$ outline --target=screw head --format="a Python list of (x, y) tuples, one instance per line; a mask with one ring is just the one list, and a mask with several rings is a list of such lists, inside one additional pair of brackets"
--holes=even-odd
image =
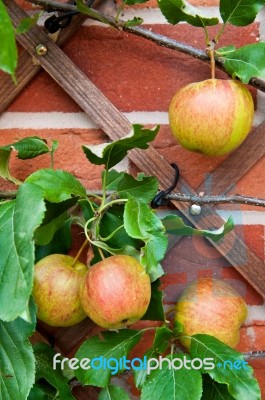
[(46, 46), (47, 45), (42, 44), (38, 44), (35, 49), (37, 55), (41, 56), (45, 56), (47, 54), (48, 50)]
[(189, 211), (191, 215), (199, 215), (201, 212), (201, 206), (196, 204), (192, 204), (190, 207)]

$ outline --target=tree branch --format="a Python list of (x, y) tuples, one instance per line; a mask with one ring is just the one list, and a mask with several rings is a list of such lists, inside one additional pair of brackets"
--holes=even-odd
[(250, 352), (242, 353), (245, 359), (250, 360), (261, 359), (265, 358), (265, 351), (263, 350), (257, 350), (259, 351), (254, 351)]
[[(103, 19), (107, 21), (109, 25), (119, 30), (123, 30), (144, 38), (153, 42), (160, 46), (184, 53), (205, 62), (210, 63), (210, 59), (205, 51), (198, 49), (186, 44), (156, 33), (152, 31), (147, 30), (140, 26), (132, 27), (125, 26), (125, 21), (113, 17), (102, 13), (94, 9), (90, 9), (93, 11), (93, 16), (89, 16), (89, 18), (100, 21)], [(48, 11), (78, 11), (76, 6), (68, 4), (55, 2), (50, 0), (27, 0), (28, 2), (33, 3), (42, 7)], [(265, 92), (265, 83), (263, 80), (256, 78), (252, 78), (248, 84), (252, 86), (264, 92)], [(228, 72), (224, 68), (224, 64), (221, 58), (215, 57), (216, 66), (228, 75)]]
[(209, 196), (189, 195), (178, 193), (172, 193), (164, 197), (165, 199), (178, 201), (183, 202), (188, 202), (198, 204), (212, 204), (229, 203), (251, 205), (256, 206), (265, 207), (265, 199), (256, 198), (243, 196), (238, 194), (233, 195), (221, 196), (223, 195), (215, 196)]
[[(242, 204), (263, 207), (265, 207), (265, 199), (256, 198), (235, 194), (236, 195), (218, 196), (208, 196), (190, 195), (178, 193), (172, 193), (164, 197), (168, 200), (173, 200), (181, 202), (188, 202), (192, 204), (223, 204), (227, 203), (234, 204)], [(16, 191), (0, 191), (0, 199), (14, 199), (17, 193)], [(87, 194), (88, 196), (91, 195), (102, 196), (102, 191), (89, 191)], [(114, 191), (109, 191), (106, 193), (108, 197), (116, 193)]]

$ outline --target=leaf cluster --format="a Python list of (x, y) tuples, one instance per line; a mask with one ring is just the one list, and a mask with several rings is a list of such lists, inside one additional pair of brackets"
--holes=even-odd
[[(220, 0), (219, 11), (221, 17), (209, 17), (201, 8), (193, 6), (186, 0), (158, 0), (158, 4), (161, 11), (169, 23), (174, 25), (181, 22), (185, 22), (196, 27), (200, 27), (205, 30), (206, 44), (208, 46), (212, 45), (216, 46), (226, 27), (228, 24), (238, 27), (245, 26), (252, 23), (263, 6), (263, 0)], [(265, 78), (265, 44), (261, 41), (260, 43), (250, 44), (237, 49), (232, 43), (228, 53), (225, 48), (220, 48), (215, 51), (215, 57), (221, 62), (228, 74), (234, 78), (239, 78), (242, 82), (247, 83), (254, 77)], [(0, 69), (12, 75), (15, 81), (15, 71), (17, 64), (17, 50), (15, 40), (15, 35), (25, 33), (33, 27), (37, 22), (41, 14), (40, 12), (30, 17), (24, 18), (16, 29), (14, 29), (2, 0), (0, 0), (0, 18), (1, 22), (0, 29), (2, 40), (0, 46)], [(124, 27), (133, 27), (141, 24), (145, 21), (136, 16), (130, 20), (126, 21), (120, 22), (119, 17), (125, 5), (133, 5), (139, 3), (144, 3), (148, 0), (123, 0), (118, 8), (116, 18), (116, 27), (121, 29)], [(84, 4), (83, 0), (77, 0), (76, 4), (79, 11), (108, 25), (110, 22), (107, 18)], [(208, 27), (217, 25), (222, 22), (221, 27), (215, 37), (210, 39)]]
[[(83, 229), (92, 250), (91, 264), (113, 254), (129, 254), (139, 259), (149, 275), (152, 283), (152, 293), (149, 307), (143, 319), (158, 321), (165, 321), (159, 278), (164, 273), (161, 264), (167, 250), (168, 233), (186, 235), (196, 234), (208, 236), (217, 240), (234, 227), (230, 220), (219, 231), (201, 231), (185, 225), (180, 217), (171, 215), (163, 219), (149, 205), (158, 191), (158, 179), (140, 173), (136, 178), (125, 172), (119, 172), (112, 168), (123, 159), (132, 148), (146, 149), (158, 133), (159, 127), (150, 130), (136, 124), (130, 133), (122, 139), (102, 146), (82, 146), (89, 161), (105, 167), (102, 173), (102, 195), (87, 191), (81, 183), (70, 173), (52, 168), (40, 169), (28, 176), (25, 181), (21, 182), (10, 174), (9, 163), (11, 152), (16, 152), (17, 157), (24, 160), (46, 154), (50, 154), (52, 166), (55, 149), (59, 146), (55, 140), (49, 148), (45, 140), (37, 137), (29, 137), (0, 148), (0, 176), (18, 185), (17, 195), (15, 199), (0, 203), (0, 275), (0, 299), (1, 303), (0, 316), (1, 342), (4, 350), (0, 354), (0, 361), (3, 366), (1, 377), (0, 394), (4, 399), (45, 399), (56, 398), (73, 399), (68, 382), (74, 376), (71, 371), (52, 371), (53, 350), (48, 346), (41, 343), (31, 347), (28, 338), (35, 329), (36, 319), (36, 310), (31, 298), (35, 262), (47, 255), (57, 253), (67, 253), (71, 245), (72, 234), (71, 227), (75, 223)], [(118, 334), (111, 332), (102, 333), (104, 340), (95, 337), (84, 343), (78, 353), (78, 357), (84, 353), (120, 357), (127, 355), (141, 338), (142, 331), (124, 330)], [(81, 382), (102, 387), (100, 398), (129, 398), (121, 388), (109, 384), (111, 372), (107, 370), (103, 373), (91, 370), (91, 376), (81, 370), (75, 374)], [(155, 349), (150, 349), (147, 355), (154, 357), (166, 349), (171, 338), (171, 332), (165, 327), (157, 331), (155, 337)], [(136, 377), (137, 385), (148, 378), (142, 373)]]

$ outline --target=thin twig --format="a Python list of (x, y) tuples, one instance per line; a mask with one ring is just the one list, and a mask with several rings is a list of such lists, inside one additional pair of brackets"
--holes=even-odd
[(265, 358), (265, 351), (261, 350), (257, 351), (254, 351), (250, 352), (242, 353), (245, 359), (250, 360), (261, 359)]
[[(100, 21), (104, 18), (109, 24), (111, 26), (119, 30), (123, 30), (130, 33), (140, 36), (153, 42), (160, 46), (184, 53), (205, 62), (210, 63), (210, 59), (206, 52), (202, 50), (193, 47), (184, 43), (182, 43), (167, 37), (153, 32), (138, 26), (134, 27), (125, 26), (125, 21), (113, 17), (102, 13), (92, 8), (94, 16), (89, 16), (89, 18)], [(27, 0), (28, 2), (33, 3), (42, 7), (48, 11), (77, 11), (76, 6), (63, 3), (60, 3), (49, 0)], [(252, 86), (264, 92), (265, 92), (265, 82), (258, 78), (252, 78), (248, 84)], [(222, 59), (218, 57), (215, 57), (216, 67), (224, 71), (228, 75), (228, 72), (224, 68), (224, 63)]]
[[(237, 194), (229, 195), (223, 196), (225, 195), (216, 195), (212, 196), (208, 195), (203, 196), (197, 195), (190, 195), (179, 193), (172, 193), (164, 197), (165, 199), (178, 201), (183, 202), (188, 202), (194, 204), (222, 204), (228, 203), (233, 204), (242, 204), (263, 207), (265, 207), (265, 199), (250, 197)], [(16, 197), (16, 191), (0, 191), (0, 199), (12, 199)], [(87, 194), (89, 195), (94, 194), (98, 196), (102, 196), (102, 191), (98, 190), (94, 191), (89, 190)], [(106, 195), (109, 196), (113, 195), (116, 192), (112, 191), (107, 191)]]
[(17, 191), (12, 190), (14, 191), (9, 190), (11, 191), (5, 191), (1, 190), (0, 193), (0, 199), (14, 199), (16, 197), (17, 193)]
[(199, 204), (207, 204), (230, 203), (242, 204), (265, 207), (265, 199), (256, 198), (239, 195), (238, 194), (225, 196), (219, 195), (213, 196), (207, 195), (203, 196), (195, 195), (189, 195), (178, 193), (172, 193), (164, 197), (165, 199), (178, 201), (183, 202), (187, 202)]

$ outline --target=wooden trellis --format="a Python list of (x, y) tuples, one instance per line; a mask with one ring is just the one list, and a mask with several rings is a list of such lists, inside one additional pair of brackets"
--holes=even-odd
[[(18, 36), (17, 39), (24, 49), (19, 58), (19, 63), (16, 75), (18, 83), (16, 87), (7, 75), (2, 76), (0, 82), (1, 114), (23, 90), (42, 68), (62, 87), (99, 127), (113, 140), (123, 137), (131, 130), (131, 124), (81, 71), (65, 54), (59, 47), (76, 31), (86, 17), (80, 15), (74, 18), (70, 26), (62, 31), (56, 44), (40, 27), (33, 27), (28, 33)], [(264, 156), (265, 150), (264, 142), (265, 122), (253, 130), (245, 142), (214, 171), (211, 176), (212, 192), (215, 194), (228, 193), (232, 186), (237, 182)], [(265, 298), (265, 285), (264, 264), (234, 231), (225, 236), (221, 245), (208, 239), (226, 260)], [(169, 164), (151, 145), (148, 150), (133, 150), (129, 152), (129, 159), (142, 171), (148, 175), (155, 175), (158, 179), (162, 190), (170, 186), (175, 172)], [(78, 331), (75, 327), (63, 330), (51, 328), (50, 332), (56, 343), (66, 354), (70, 353), (85, 336), (90, 334), (95, 328), (90, 322), (85, 320), (78, 327)], [(203, 206), (201, 214), (193, 217), (189, 212), (189, 204), (171, 201), (173, 205), (197, 228), (206, 229), (210, 226), (221, 226), (224, 222), (214, 209), (208, 205)], [(27, 14), (12, 0), (4, 0), (15, 27)], [(178, 191), (189, 194), (196, 194), (182, 177), (178, 185)], [(47, 46), (48, 52), (44, 57), (36, 55), (36, 46), (41, 43)], [(38, 65), (34, 65), (32, 58), (38, 59)], [(198, 187), (196, 191), (200, 192), (203, 187)]]

